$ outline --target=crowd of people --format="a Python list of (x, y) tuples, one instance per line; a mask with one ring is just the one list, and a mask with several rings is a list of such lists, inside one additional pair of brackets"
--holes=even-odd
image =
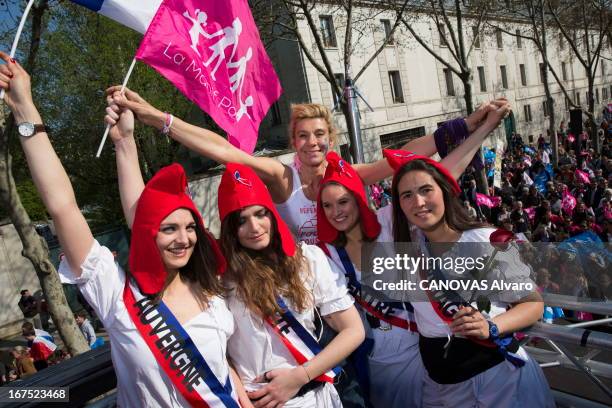
[[(133, 91), (112, 87), (107, 90), (106, 120), (115, 149), (120, 197), (126, 222), (132, 231), (128, 273), (118, 266), (111, 251), (97, 243), (76, 202), (71, 183), (44, 130), (41, 117), (32, 98), (29, 77), (17, 61), (0, 52), (0, 87), (6, 91), (5, 100), (19, 124), (20, 139), (34, 183), (55, 225), (65, 256), (59, 270), (66, 282), (75, 283), (109, 334), (118, 387), (119, 406), (182, 406), (206, 404), (230, 407), (329, 407), (354, 406), (394, 407), (555, 406), (543, 371), (518, 343), (514, 333), (539, 321), (545, 308), (537, 290), (529, 290), (506, 301), (490, 301), (486, 308), (446, 290), (432, 291), (425, 302), (391, 302), (361, 287), (363, 244), (370, 242), (414, 242), (424, 254), (457, 258), (455, 245), (492, 241), (501, 231), (492, 226), (500, 216), (479, 206), (471, 217), (464, 204), (471, 204), (473, 183), (466, 168), (486, 138), (511, 110), (505, 98), (485, 103), (470, 116), (447, 121), (436, 133), (413, 140), (398, 150), (385, 150), (382, 161), (352, 166), (335, 154), (336, 131), (330, 109), (313, 103), (293, 106), (289, 128), (291, 146), (296, 150), (294, 162), (288, 166), (270, 158), (249, 156), (216, 134), (158, 110)], [(134, 133), (134, 118), (202, 155), (226, 165), (217, 196), (221, 230), (219, 241), (207, 231), (200, 213), (188, 193), (185, 171), (176, 163), (163, 168), (145, 184), (140, 171)], [(528, 176), (541, 185), (535, 157), (524, 167), (524, 147), (514, 140), (505, 166), (512, 189), (523, 188)], [(392, 178), (389, 192), (375, 192), (391, 204), (374, 211), (368, 204), (365, 187)], [(530, 269), (509, 254), (498, 256), (496, 267), (506, 273), (512, 268)], [(439, 280), (439, 269), (422, 267), (419, 278), (430, 281)], [(529, 216), (516, 220), (518, 233), (533, 232)], [(322, 326), (335, 333), (328, 341), (320, 341), (318, 328)], [(530, 197), (528, 186), (525, 209), (543, 205)], [(553, 210), (537, 215), (538, 225), (549, 221)], [(87, 338), (91, 334), (83, 316), (77, 316)], [(429, 158), (437, 151), (443, 159), (439, 162)], [(463, 173), (464, 197), (457, 180)]]

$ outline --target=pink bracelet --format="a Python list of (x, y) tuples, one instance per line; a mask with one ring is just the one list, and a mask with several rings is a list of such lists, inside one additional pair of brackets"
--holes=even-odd
[(174, 116), (173, 115), (168, 113), (169, 112), (164, 112), (166, 116), (165, 118), (164, 125), (161, 131), (162, 134), (167, 135), (170, 131), (174, 118)]

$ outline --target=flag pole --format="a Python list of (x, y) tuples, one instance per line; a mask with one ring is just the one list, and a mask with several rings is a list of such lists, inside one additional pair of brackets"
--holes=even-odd
[[(131, 75), (136, 63), (136, 58), (134, 58), (131, 64), (125, 77), (121, 87), (120, 92), (123, 93)], [(96, 154), (96, 158), (99, 158), (108, 135), (111, 127), (109, 124), (107, 124), (103, 137)]]
[[(20, 37), (31, 8), (36, 0), (30, 0), (27, 5), (25, 9), (18, 27), (10, 52), (10, 58), (14, 58)], [(0, 99), (4, 99), (5, 94), (5, 90), (3, 88), (0, 92)]]

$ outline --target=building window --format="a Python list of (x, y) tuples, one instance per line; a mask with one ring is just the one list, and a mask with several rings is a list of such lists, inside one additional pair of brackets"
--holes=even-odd
[(608, 89), (606, 88), (602, 88), (602, 97), (604, 101), (605, 102), (608, 98)]
[(524, 110), (525, 122), (532, 122), (531, 108), (530, 105), (524, 105)]
[(567, 67), (565, 62), (562, 62), (562, 66), (561, 64), (562, 70), (562, 77), (563, 81), (567, 81)]
[[(334, 74), (334, 80), (338, 88), (339, 87), (342, 91), (344, 88), (345, 82), (345, 78), (343, 73), (338, 73)], [(333, 102), (335, 107), (339, 105), (339, 100), (340, 100), (337, 94), (336, 93), (334, 88), (332, 88)]]
[(400, 73), (399, 71), (389, 71), (389, 77), (391, 88), (392, 97), (393, 103), (404, 103), (403, 89), (402, 88)]
[(516, 33), (516, 37), (517, 47), (518, 49), (522, 49), (522, 39), (520, 30), (517, 29), (515, 33)]
[(575, 101), (576, 105), (580, 106), (581, 105), (580, 96), (579, 92), (576, 92), (575, 95)]
[(527, 82), (526, 75), (525, 66), (524, 64), (520, 64), (519, 67), (520, 71), (521, 85), (523, 86), (527, 86)]
[(601, 75), (603, 79), (605, 76), (605, 61), (601, 61)]
[(272, 105), (270, 110), (272, 115), (272, 124), (274, 125), (278, 125), (282, 123), (282, 118), (280, 113), (280, 109), (278, 101), (277, 101), (272, 104)]
[(400, 131), (382, 135), (380, 135), (380, 142), (382, 148), (399, 148), (409, 141), (420, 137), (425, 135), (425, 126), (415, 128), (402, 130)]
[(543, 101), (542, 104), (542, 110), (545, 118), (549, 116), (549, 113), (547, 101)]
[(441, 23), (439, 24), (438, 25), (438, 30), (440, 38), (440, 46), (443, 47), (448, 47), (448, 43), (446, 39), (446, 36), (445, 25)]
[(568, 111), (570, 110), (570, 99), (567, 97), (565, 97), (565, 110)]
[(541, 83), (545, 83), (544, 82), (545, 71), (546, 67), (544, 63), (539, 63), (540, 81)]
[(562, 33), (559, 33), (559, 46), (561, 50), (564, 50), (565, 46), (565, 39)]
[(600, 102), (599, 97), (599, 89), (597, 88), (595, 88), (595, 99), (597, 104), (601, 103)]
[(482, 66), (478, 66), (477, 69), (479, 78), (480, 86), (480, 92), (485, 92), (487, 91), (486, 86), (486, 81), (484, 67)]
[(447, 91), (447, 96), (455, 96), (455, 93), (452, 74), (451, 70), (444, 68), (443, 71), (444, 74)]
[(508, 89), (508, 82), (506, 70), (506, 66), (505, 65), (501, 65), (500, 68), (502, 84), (502, 88), (504, 89)]
[(495, 32), (496, 37), (497, 47), (499, 49), (503, 49), (503, 40), (502, 33), (501, 29), (497, 28)]
[(331, 16), (320, 16), (321, 31), (323, 38), (323, 43), (325, 47), (337, 47), (337, 43), (335, 31), (332, 18)]
[(479, 33), (476, 26), (472, 26), (472, 31), (474, 42), (474, 47), (478, 49), (480, 48), (480, 38)]
[(381, 20), (381, 24), (382, 23), (385, 35), (385, 41), (386, 39), (388, 45), (393, 45), (394, 43), (394, 38), (391, 32), (392, 30), (391, 24), (389, 20), (385, 19)]

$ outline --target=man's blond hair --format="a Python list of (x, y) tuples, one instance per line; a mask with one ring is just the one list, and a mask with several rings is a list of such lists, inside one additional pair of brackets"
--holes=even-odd
[(319, 118), (324, 119), (328, 127), (330, 143), (336, 144), (337, 140), (337, 130), (333, 122), (333, 116), (329, 108), (320, 104), (302, 103), (304, 104), (291, 104), (291, 115), (289, 125), (289, 142), (290, 146), (293, 146), (293, 139), (295, 135), (295, 131), (298, 121), (306, 119), (315, 119)]

